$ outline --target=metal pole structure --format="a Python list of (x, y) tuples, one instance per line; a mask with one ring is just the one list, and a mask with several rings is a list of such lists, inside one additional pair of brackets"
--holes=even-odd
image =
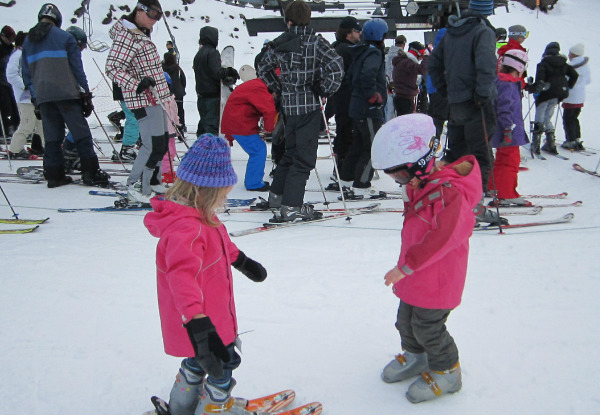
[[(504, 234), (501, 221), (499, 207), (499, 201), (497, 193), (497, 187), (496, 187), (494, 171), (493, 166), (491, 159), (489, 160), (490, 168), (490, 173), (493, 187), (494, 191), (494, 195), (493, 199), (496, 203), (496, 209), (498, 216), (498, 220), (499, 234)], [(486, 146), (489, 150), (489, 140), (486, 125), (483, 106), (481, 108), (481, 112), (482, 122)]]
[(324, 204), (328, 211), (329, 209), (330, 211), (329, 204), (331, 202), (328, 202), (325, 193), (325, 191), (320, 178), (317, 167), (316, 163), (315, 161), (315, 165), (314, 170), (317, 177), (321, 192), (323, 196), (324, 201), (323, 205)]
[(93, 61), (95, 65), (99, 71), (101, 73), (102, 77), (111, 91), (112, 93), (112, 84), (109, 82), (104, 73), (99, 66), (96, 61), (95, 58), (92, 58)]
[(107, 138), (109, 143), (113, 149), (114, 152), (117, 156), (124, 169), (126, 172), (130, 172), (125, 165), (121, 157), (119, 152), (116, 149), (113, 143), (105, 129), (105, 128), (98, 115), (94, 108), (93, 112), (100, 126), (105, 134)]
[(158, 94), (154, 88), (150, 86), (151, 93), (153, 96), (156, 102), (160, 105), (174, 128), (176, 133), (179, 137), (180, 139), (186, 146), (189, 150), (190, 146), (187, 143), (185, 137), (182, 135), (177, 127), (177, 125), (171, 117), (168, 112), (163, 103), (159, 98)]

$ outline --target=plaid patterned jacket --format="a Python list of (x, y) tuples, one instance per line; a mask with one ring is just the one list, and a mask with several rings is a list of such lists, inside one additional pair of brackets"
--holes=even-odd
[(156, 90), (162, 102), (166, 102), (170, 96), (168, 85), (165, 78), (156, 46), (145, 34), (129, 21), (122, 19), (114, 24), (109, 33), (113, 43), (106, 62), (105, 69), (106, 75), (113, 81), (121, 87), (124, 99), (129, 109), (136, 109), (154, 105), (145, 93), (136, 94), (136, 89), (140, 81), (146, 76), (153, 78), (156, 82)]
[[(281, 95), (285, 115), (303, 115), (321, 108), (319, 100), (312, 89), (319, 89), (325, 96), (330, 96), (340, 87), (344, 72), (342, 59), (325, 39), (314, 34), (314, 29), (306, 26), (292, 26), (285, 32), (273, 41), (274, 46), (265, 53), (258, 66), (258, 77), (264, 80), (270, 90)], [(281, 75), (277, 76), (275, 72), (276, 67), (280, 69)]]

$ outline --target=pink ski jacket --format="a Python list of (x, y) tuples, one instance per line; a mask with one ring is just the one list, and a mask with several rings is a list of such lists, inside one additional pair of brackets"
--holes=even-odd
[(231, 265), (239, 255), (239, 250), (230, 239), (224, 225), (215, 228), (205, 224), (200, 213), (195, 209), (156, 197), (150, 200), (154, 210), (145, 216), (144, 223), (151, 234), (159, 239), (156, 254), (158, 302), (165, 353), (178, 357), (193, 357), (195, 353), (184, 326), (195, 314), (202, 314), (209, 316), (224, 344), (231, 344), (237, 336), (237, 323), (233, 291)]
[(402, 301), (417, 307), (433, 309), (453, 309), (460, 304), (466, 277), (469, 248), (469, 241), (475, 222), (473, 210), (482, 197), (480, 169), (474, 156), (465, 156), (453, 163), (445, 166), (439, 171), (432, 173), (423, 188), (415, 188), (409, 185), (404, 189), (409, 200), (405, 202), (405, 215), (402, 233), (402, 246), (397, 266), (407, 276), (393, 285), (393, 291)]

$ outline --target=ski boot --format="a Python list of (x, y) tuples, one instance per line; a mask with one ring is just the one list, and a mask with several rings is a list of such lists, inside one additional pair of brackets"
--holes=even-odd
[(209, 383), (205, 383), (200, 395), (200, 400), (194, 414), (205, 414), (228, 413), (235, 413), (230, 411), (234, 408), (243, 409), (238, 407), (234, 407), (234, 398), (231, 397), (231, 390), (235, 387), (236, 383), (235, 379), (231, 378), (229, 386), (225, 389)]
[(308, 221), (322, 218), (323, 214), (321, 212), (314, 210), (314, 206), (306, 203), (300, 206), (291, 206), (281, 205), (280, 212), (279, 210), (280, 215), (270, 219), (270, 222), (276, 223), (285, 222), (292, 222), (298, 220)]
[(84, 185), (91, 186), (98, 186), (106, 188), (109, 184), (110, 175), (99, 168), (99, 164), (97, 158), (91, 158), (87, 159), (81, 159), (82, 173), (81, 178)]
[(541, 150), (553, 155), (558, 155), (558, 153), (555, 142), (555, 135), (554, 130), (550, 130), (546, 131), (546, 139), (544, 144), (541, 148)]
[(54, 188), (59, 187), (65, 185), (71, 184), (73, 181), (72, 177), (66, 176), (64, 170), (60, 167), (44, 167), (44, 176), (47, 181), (47, 188)]
[(499, 216), (497, 212), (491, 209), (486, 208), (483, 204), (483, 198), (477, 206), (476, 206), (474, 210), (476, 222), (477, 223), (485, 222), (491, 225), (507, 225), (509, 224), (507, 219), (503, 217)]
[(113, 154), (111, 158), (112, 161), (116, 161), (131, 162), (135, 161), (137, 154), (135, 150), (135, 145), (123, 145), (120, 151), (117, 156), (117, 153), (113, 151)]
[(383, 381), (387, 383), (392, 383), (402, 381), (418, 375), (428, 369), (428, 364), (427, 355), (424, 353), (414, 353), (406, 351), (403, 354), (399, 354), (385, 366), (381, 375)]
[(205, 373), (200, 369), (193, 368), (186, 364), (189, 359), (184, 359), (178, 372), (170, 393), (169, 404), (170, 413), (174, 415), (185, 414), (193, 414), (196, 407), (198, 406), (203, 387)]
[(139, 205), (150, 204), (150, 199), (154, 196), (153, 194), (147, 195), (142, 194), (141, 190), (142, 186), (140, 181), (128, 186), (127, 193), (127, 201), (131, 204), (135, 205)]
[(461, 369), (459, 363), (456, 363), (451, 369), (443, 371), (438, 371), (432, 370), (422, 373), (418, 379), (410, 385), (405, 397), (412, 403), (417, 403), (433, 399), (444, 394), (454, 393), (460, 390), (462, 386), (462, 382)]
[(538, 122), (534, 122), (533, 125), (532, 132), (531, 130), (532, 136), (531, 147), (530, 147), (532, 155), (534, 154), (539, 155), (541, 154), (540, 147), (541, 141), (541, 137), (543, 130), (543, 123)]

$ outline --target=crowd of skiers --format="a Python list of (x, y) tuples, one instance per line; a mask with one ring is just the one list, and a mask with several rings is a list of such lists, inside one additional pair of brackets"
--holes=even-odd
[[(269, 191), (268, 204), (278, 222), (319, 219), (323, 214), (304, 202), (305, 185), (316, 164), (319, 134), (330, 115), (335, 117), (337, 134), (334, 141), (336, 181), (327, 188), (344, 192), (346, 197), (376, 198), (382, 195), (371, 183), (377, 168), (405, 187), (405, 214), (400, 259), (384, 278), (401, 300), (396, 323), (404, 351), (383, 368), (382, 378), (387, 383), (416, 378), (405, 395), (413, 404), (458, 391), (463, 386), (457, 346), (444, 325), (450, 313), (460, 302), (466, 275), (468, 243), (475, 221), (499, 224), (504, 220), (483, 204), (483, 195), (495, 189), (498, 203), (525, 204), (516, 189), (521, 146), (529, 142), (521, 104), (526, 93), (535, 96), (535, 117), (531, 130), (531, 152), (557, 154), (552, 117), (561, 101), (564, 109), (565, 148), (583, 151), (578, 116), (585, 101), (585, 87), (591, 80), (583, 43), (570, 47), (568, 61), (557, 42), (548, 43), (533, 82), (527, 75), (528, 53), (522, 45), (530, 33), (521, 25), (495, 30), (487, 19), (494, 11), (494, 0), (470, 0), (468, 9), (450, 17), (431, 45), (398, 36), (386, 55), (384, 41), (390, 29), (384, 19), (372, 18), (362, 25), (352, 15), (341, 19), (332, 45), (310, 28), (311, 9), (303, 0), (290, 1), (284, 10), (286, 32), (266, 43), (256, 63), (256, 76), (233, 89), (220, 118), (222, 85), (234, 85), (240, 76), (234, 68), (221, 66), (217, 29), (206, 25), (200, 31), (200, 47), (193, 64), (200, 121), (196, 133), (198, 138), (183, 158), (175, 175), (173, 164), (175, 136), (185, 133), (184, 111), (185, 75), (177, 62), (178, 51), (170, 43), (162, 59), (149, 35), (164, 13), (158, 0), (139, 0), (131, 12), (116, 21), (109, 33), (113, 42), (104, 68), (126, 119), (120, 158), (134, 162), (127, 182), (130, 201), (151, 203), (154, 210), (144, 221), (151, 234), (158, 237), (157, 266), (159, 305), (166, 353), (184, 358), (169, 398), (172, 415), (195, 413), (250, 413), (230, 397), (236, 383), (231, 373), (242, 361), (236, 351), (237, 327), (231, 284), (231, 265), (257, 283), (267, 278), (266, 269), (234, 246), (215, 213), (237, 181), (226, 140), (239, 143), (249, 156), (244, 183), (248, 190)], [(9, 155), (24, 154), (27, 135), (38, 133), (44, 146), (44, 173), (50, 188), (70, 184), (70, 157), (78, 158), (84, 184), (104, 185), (110, 177), (100, 169), (87, 119), (95, 111), (80, 55), (88, 43), (85, 33), (74, 26), (61, 31), (62, 17), (56, 5), (48, 3), (40, 8), (37, 25), (26, 34), (6, 26), (1, 30), (3, 74), (9, 81), (12, 100), (6, 98), (7, 83), (2, 81), (3, 134), (13, 134)], [(284, 124), (284, 149), (270, 184), (263, 180), (266, 154), (262, 131), (272, 132), (280, 121)], [(445, 124), (448, 142), (440, 164), (435, 162)], [(167, 189), (162, 182), (169, 171), (174, 185)]]

